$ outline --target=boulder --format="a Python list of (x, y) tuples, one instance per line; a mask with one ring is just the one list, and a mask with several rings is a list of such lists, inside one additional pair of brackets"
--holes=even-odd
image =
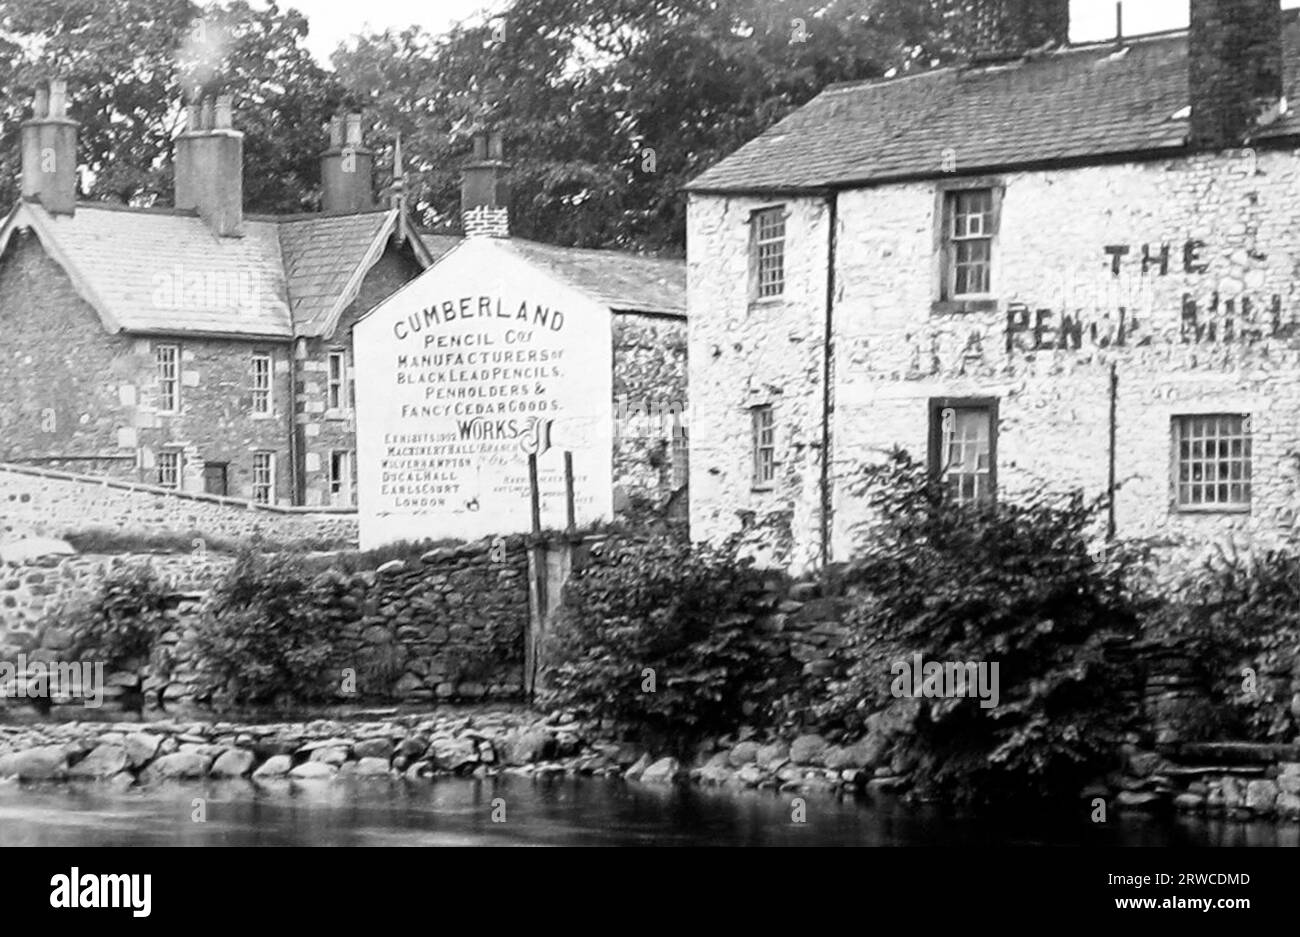
[(506, 764), (521, 765), (548, 760), (554, 756), (556, 745), (555, 739), (551, 733), (539, 728), (532, 728), (516, 735), (512, 733), (505, 738), (505, 750), (502, 757)]
[(338, 772), (337, 767), (332, 764), (321, 761), (309, 761), (290, 769), (289, 776), (294, 780), (325, 780), (332, 779)]
[(828, 746), (826, 741), (822, 736), (815, 734), (806, 734), (798, 737), (791, 743), (789, 757), (794, 763), (802, 765), (820, 764), (824, 753)]
[(1257, 779), (1247, 782), (1245, 796), (1245, 806), (1254, 812), (1261, 815), (1270, 815), (1274, 812), (1279, 791), (1278, 786), (1274, 781), (1266, 779)]
[(51, 745), (26, 750), (18, 753), (13, 763), (13, 771), (20, 780), (46, 780), (63, 779), (67, 774), (67, 756), (65, 748), (60, 745)]
[(647, 769), (651, 766), (652, 762), (648, 754), (644, 754), (624, 773), (624, 779), (632, 781), (640, 781)]
[(436, 739), (430, 745), (429, 756), (437, 768), (444, 771), (459, 772), (470, 770), (479, 763), (476, 745), (472, 739), (461, 737), (462, 738)]
[(392, 757), (394, 748), (391, 738), (379, 737), (364, 740), (357, 743), (353, 748), (354, 756), (359, 759), (376, 758), (382, 759), (386, 762)]
[(372, 757), (364, 757), (357, 762), (354, 769), (357, 777), (365, 777), (387, 776), (391, 774), (389, 763), (386, 758)]
[(157, 755), (163, 739), (158, 735), (142, 732), (129, 734), (124, 741), (124, 746), (128, 768), (140, 768), (150, 762)]
[(774, 770), (778, 768), (789, 760), (790, 745), (783, 740), (778, 740), (770, 744), (760, 747), (757, 753), (756, 762), (759, 766)]
[(728, 763), (733, 767), (737, 768), (756, 761), (760, 748), (758, 744), (752, 741), (742, 741), (735, 745), (731, 750), (728, 757)]
[(127, 754), (124, 746), (120, 744), (100, 744), (85, 757), (70, 768), (68, 773), (70, 777), (100, 779), (112, 777), (125, 769), (127, 764)]
[(872, 733), (864, 737), (848, 748), (851, 764), (866, 769), (873, 769), (887, 762), (890, 739), (882, 733)]
[(771, 776), (769, 772), (752, 762), (742, 766), (735, 775), (735, 780), (747, 787), (756, 787)]
[(830, 746), (823, 752), (822, 763), (828, 768), (839, 771), (851, 767), (858, 767), (855, 754), (852, 749), (840, 746)]
[(1300, 819), (1300, 795), (1284, 791), (1279, 793), (1275, 805), (1278, 816), (1287, 820), (1295, 820)]
[(313, 749), (310, 754), (309, 761), (323, 763), (337, 767), (348, 761), (348, 748), (341, 746), (331, 746)]
[(205, 775), (212, 761), (209, 757), (194, 751), (179, 751), (158, 758), (151, 763), (147, 769), (150, 780), (163, 779), (178, 779), (199, 778)]
[(292, 757), (286, 754), (278, 754), (271, 757), (253, 772), (253, 778), (258, 779), (282, 778), (288, 775), (292, 767)]
[(681, 772), (681, 766), (677, 759), (672, 757), (665, 757), (651, 763), (640, 776), (641, 783), (673, 783)]
[(245, 776), (252, 768), (254, 761), (254, 756), (251, 751), (236, 748), (227, 750), (217, 757), (211, 768), (210, 773), (215, 777), (237, 778)]

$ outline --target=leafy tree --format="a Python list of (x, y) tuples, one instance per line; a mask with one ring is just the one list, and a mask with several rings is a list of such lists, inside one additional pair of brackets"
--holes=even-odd
[(89, 172), (83, 178), (86, 198), (134, 204), (171, 203), (171, 141), (183, 125), (182, 101), (197, 93), (233, 93), (241, 129), (245, 130), (245, 199), (251, 211), (301, 210), (311, 206), (320, 179), (316, 155), (322, 144), (321, 127), (342, 99), (342, 90), (301, 45), (307, 31), (307, 19), (295, 11), (282, 11), (274, 4), (258, 10), (241, 1), (201, 8), (188, 0), (5, 0), (0, 5), (0, 121), (0, 204), (9, 205), (18, 195), (19, 124), (29, 111), (32, 89), (55, 76), (68, 79), (73, 115), (80, 121), (79, 162)]

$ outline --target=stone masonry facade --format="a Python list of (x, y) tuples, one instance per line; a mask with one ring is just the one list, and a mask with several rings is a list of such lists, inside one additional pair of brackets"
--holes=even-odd
[[(926, 459), (935, 402), (976, 400), (996, 403), (996, 488), (1004, 498), (1079, 487), (1091, 497), (1107, 493), (1113, 449), (1116, 533), (1166, 543), (1229, 539), (1262, 544), (1296, 537), (1300, 498), (1300, 152), (1260, 148), (1137, 162), (888, 184), (842, 191), (837, 198), (831, 374), (832, 561), (846, 559), (864, 506), (846, 490), (854, 473), (896, 445)], [(755, 551), (775, 564), (799, 568), (817, 564), (821, 548), (821, 475), (829, 204), (821, 197), (763, 199), (697, 195), (691, 199), (689, 287), (692, 417), (691, 536), (711, 541), (748, 528)], [(1187, 511), (1175, 503), (1176, 421), (1219, 413), (1241, 417), (1250, 440), (1250, 495), (1247, 509)], [(992, 301), (963, 308), (937, 302), (937, 218), (943, 190), (983, 187), (1002, 193), (992, 256)], [(749, 300), (750, 212), (778, 205), (785, 211), (785, 290), (775, 300)], [(775, 480), (766, 488), (754, 489), (750, 407), (773, 407)]]

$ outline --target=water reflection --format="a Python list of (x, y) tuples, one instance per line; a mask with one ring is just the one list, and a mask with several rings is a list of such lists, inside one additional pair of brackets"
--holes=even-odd
[[(1130, 815), (1093, 825), (1082, 810), (1079, 818), (1027, 815), (997, 820), (948, 816), (936, 810), (913, 810), (898, 804), (806, 795), (806, 822), (794, 822), (794, 795), (768, 792), (654, 788), (593, 779), (541, 781), (506, 777), (487, 780), (442, 780), (431, 783), (352, 781), (257, 785), (242, 781), (208, 781), (120, 791), (91, 783), (37, 785), (0, 783), (0, 846), (47, 845), (614, 845), (637, 844), (692, 845), (1153, 845), (1300, 846), (1300, 825)], [(193, 819), (200, 808), (207, 818), (201, 823)]]

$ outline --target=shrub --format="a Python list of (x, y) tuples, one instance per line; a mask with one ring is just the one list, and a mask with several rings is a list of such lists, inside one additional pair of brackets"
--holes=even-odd
[(852, 724), (895, 703), (893, 665), (921, 654), (926, 661), (998, 663), (998, 703), (988, 710), (972, 697), (919, 700), (921, 714), (914, 731), (900, 739), (898, 753), (913, 765), (920, 792), (951, 802), (988, 802), (1028, 796), (1071, 794), (1111, 763), (1133, 711), (1133, 675), (1106, 650), (1112, 636), (1134, 634), (1138, 610), (1121, 572), (1127, 558), (1114, 552), (1103, 558), (1091, 552), (1097, 525), (1096, 509), (1076, 494), (1062, 500), (970, 506), (955, 504), (920, 464), (896, 449), (883, 464), (866, 468), (855, 485), (876, 518), (845, 575), (855, 598), (848, 618), (847, 678), (834, 684), (821, 714)]
[(1295, 666), (1300, 656), (1300, 554), (1280, 549), (1244, 554), (1218, 547), (1198, 570), (1183, 578), (1172, 591), (1173, 598), (1152, 620), (1150, 635), (1176, 648), (1196, 665), (1199, 676), (1209, 691), (1215, 719), (1188, 719), (1182, 728), (1188, 735), (1244, 737), (1260, 741), (1288, 740), (1294, 732), (1294, 718), (1290, 710), (1292, 679), (1300, 675)]
[(341, 599), (347, 589), (347, 577), (332, 569), (312, 577), (306, 570), (302, 558), (291, 554), (264, 555), (250, 552), (243, 554), (211, 594), (196, 642), (200, 666), (207, 678), (209, 688), (236, 703), (264, 703), (287, 698), (295, 703), (327, 700), (340, 685), (338, 648), (344, 622)]
[(765, 576), (736, 555), (732, 544), (717, 548), (686, 544), (669, 535), (641, 541), (614, 539), (593, 548), (590, 564), (574, 574), (566, 587), (564, 607), (544, 648), (550, 670), (541, 698), (545, 704), (575, 708), (633, 729), (649, 744), (685, 751), (703, 735), (730, 732), (746, 721), (761, 722), (772, 715), (782, 692), (799, 672), (779, 636), (761, 628), (753, 616), (755, 594), (763, 592)]
[(120, 669), (147, 661), (152, 655), (156, 641), (167, 628), (165, 613), (169, 591), (150, 564), (144, 563), (115, 568), (100, 584), (94, 594), (65, 613), (71, 635), (71, 652), (77, 659), (102, 661), (109, 669)]

